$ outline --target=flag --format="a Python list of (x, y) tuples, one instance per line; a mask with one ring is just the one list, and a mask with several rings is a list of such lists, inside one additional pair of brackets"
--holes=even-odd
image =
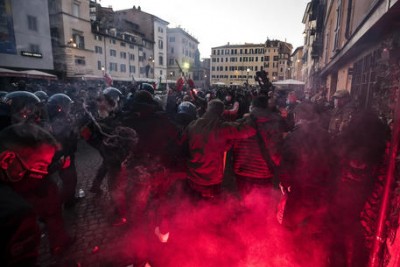
[(105, 72), (104, 75), (104, 80), (106, 84), (108, 87), (112, 86), (113, 81), (111, 75), (109, 73)]

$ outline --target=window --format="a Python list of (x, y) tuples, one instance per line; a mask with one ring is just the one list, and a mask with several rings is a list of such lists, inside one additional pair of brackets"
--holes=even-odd
[(102, 51), (102, 47), (98, 46), (95, 46), (95, 53), (98, 54), (102, 54), (103, 52)]
[(30, 52), (39, 53), (40, 53), (40, 49), (39, 45), (35, 44), (30, 44), (29, 47)]
[(162, 27), (158, 27), (158, 32), (163, 33), (163, 28)]
[(77, 31), (78, 30), (73, 30), (72, 32), (73, 40), (76, 45), (77, 49), (78, 48), (84, 49), (85, 48), (83, 32)]
[(80, 15), (80, 7), (79, 3), (73, 3), (72, 6), (72, 15), (76, 17), (79, 17)]
[(86, 57), (83, 57), (75, 56), (75, 65), (86, 65), (85, 58)]
[(118, 71), (117, 64), (118, 63), (111, 63), (110, 61), (109, 66), (109, 71)]
[(175, 42), (175, 36), (171, 36), (173, 37), (169, 37), (169, 42)]
[(116, 44), (116, 40), (114, 39), (110, 39), (110, 44)]
[(175, 61), (174, 63), (174, 59), (169, 59), (169, 64), (170, 66), (174, 65)]
[(36, 31), (36, 32), (38, 31), (37, 24), (37, 18), (33, 16), (28, 15), (28, 29), (32, 31)]
[(136, 73), (136, 69), (134, 65), (130, 65), (129, 68), (129, 72), (132, 73)]
[(134, 61), (135, 59), (135, 55), (130, 53), (129, 56), (129, 60), (130, 60)]
[(158, 47), (159, 49), (163, 49), (163, 40), (158, 40)]
[(120, 44), (122, 47), (126, 47), (126, 43), (125, 42), (121, 42)]
[(163, 65), (163, 56), (159, 56), (159, 64), (162, 65)]
[(120, 56), (122, 59), (126, 59), (127, 55), (126, 52), (120, 52)]
[(125, 73), (126, 71), (126, 65), (124, 64), (120, 64), (120, 72), (121, 72)]
[(171, 47), (171, 52), (173, 55), (174, 51), (174, 47)]
[(110, 56), (116, 57), (116, 50), (112, 49), (110, 49)]
[(342, 0), (337, 0), (336, 18), (336, 24), (334, 40), (333, 50), (334, 52), (338, 50), (340, 48), (339, 45), (339, 37), (341, 25), (342, 15)]
[(98, 35), (95, 35), (95, 40), (102, 41), (102, 36)]
[(136, 47), (132, 44), (131, 44), (128, 46), (132, 49), (134, 49)]
[(97, 61), (97, 66), (98, 70), (101, 70), (102, 68), (102, 62), (101, 61)]

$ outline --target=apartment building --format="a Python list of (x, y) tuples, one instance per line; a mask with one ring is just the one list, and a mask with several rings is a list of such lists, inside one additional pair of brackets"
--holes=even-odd
[(114, 17), (116, 28), (123, 31), (128, 31), (127, 25), (136, 26), (138, 31), (143, 34), (142, 37), (143, 42), (141, 48), (139, 51), (139, 59), (141, 63), (140, 70), (140, 75), (158, 80), (164, 80), (168, 77), (167, 68), (167, 28), (168, 22), (141, 10), (140, 6), (136, 8), (135, 5), (133, 8), (114, 12)]
[(268, 73), (266, 74), (272, 73), (272, 76), (269, 76), (269, 78), (273, 83), (273, 81), (289, 79), (290, 77), (290, 67), (291, 65), (290, 56), (292, 53), (293, 46), (290, 44), (282, 41), (276, 40), (267, 40), (265, 44), (265, 59), (264, 70)]
[(47, 0), (26, 1), (20, 0), (4, 0), (0, 2), (0, 34), (1, 38), (0, 43), (0, 66), (9, 68), (20, 69), (29, 69), (54, 70), (49, 20), (49, 16), (43, 15), (48, 13), (48, 5)]
[(256, 72), (263, 68), (271, 82), (286, 79), (290, 77), (290, 58), (292, 45), (278, 40), (268, 40), (264, 43), (258, 44), (247, 43), (242, 45), (232, 45), (228, 44), (223, 46), (212, 48), (211, 61), (211, 84), (236, 85), (243, 85), (247, 83), (250, 85), (256, 85), (255, 78)]
[(199, 54), (198, 47), (199, 41), (182, 28), (179, 27), (175, 28), (167, 28), (168, 41), (167, 52), (168, 63), (168, 67), (169, 79), (177, 80), (181, 75), (178, 65), (178, 63), (187, 77), (193, 78), (195, 70), (198, 66), (194, 66), (199, 64)]
[(60, 78), (68, 78), (81, 77), (84, 75), (93, 75), (95, 63), (93, 55), (95, 46), (93, 35), (91, 30), (90, 9), (90, 2), (86, 1), (64, 0), (66, 1), (49, 0), (48, 4), (50, 23), (50, 30), (51, 34), (54, 59), (54, 64), (55, 70)]
[(305, 26), (303, 34), (304, 38), (302, 65), (302, 76), (305, 83), (305, 91), (315, 94), (323, 85), (320, 78), (320, 62), (323, 52), (323, 44), (324, 32), (323, 34), (324, 26), (324, 20), (325, 4), (326, 0), (313, 0), (307, 4), (304, 14), (302, 22)]
[(303, 46), (300, 46), (295, 49), (291, 56), (290, 76), (290, 79), (298, 80), (299, 81), (303, 81), (303, 72), (302, 74), (303, 66)]
[(321, 75), (330, 96), (338, 89), (348, 89), (358, 104), (363, 107), (380, 106), (380, 110), (386, 110), (387, 115), (391, 116), (388, 107), (388, 100), (393, 98), (393, 79), (389, 78), (388, 70), (394, 71), (398, 65), (392, 63), (399, 59), (400, 49), (398, 19), (400, 15), (400, 4), (398, 0), (362, 0), (332, 0), (326, 2), (326, 14), (324, 24), (324, 43), (321, 70)]
[[(102, 7), (98, 4), (92, 2), (91, 9), (91, 16), (92, 30), (94, 41), (94, 56), (96, 64), (94, 71), (94, 76), (102, 76), (106, 72), (110, 74), (114, 81), (131, 81), (146, 75), (145, 61), (139, 56), (139, 52), (144, 50), (146, 40), (143, 40), (143, 34), (138, 31), (136, 25), (130, 24), (120, 28), (116, 28), (116, 24), (114, 18), (114, 11), (109, 7)], [(123, 29), (128, 31), (123, 31)]]

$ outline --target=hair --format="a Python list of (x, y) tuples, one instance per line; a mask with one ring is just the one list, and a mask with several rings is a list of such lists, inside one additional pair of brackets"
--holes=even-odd
[(255, 97), (252, 101), (252, 103), (251, 103), (253, 107), (257, 108), (261, 108), (265, 109), (268, 108), (268, 97), (264, 96), (259, 96)]
[(152, 95), (148, 91), (144, 90), (139, 90), (141, 91), (136, 92), (134, 96), (134, 101), (139, 103), (148, 104), (154, 104), (154, 101)]
[(24, 148), (30, 148), (34, 149), (46, 144), (47, 145), (52, 146), (56, 149), (58, 149), (58, 144), (54, 137), (48, 132), (42, 128), (34, 124), (26, 123), (18, 123), (10, 126), (4, 129), (0, 133), (0, 152), (4, 151), (8, 149), (16, 150)]
[(224, 104), (221, 100), (217, 99), (216, 99), (209, 101), (206, 113), (209, 113), (218, 115), (222, 115), (222, 114), (224, 111)]

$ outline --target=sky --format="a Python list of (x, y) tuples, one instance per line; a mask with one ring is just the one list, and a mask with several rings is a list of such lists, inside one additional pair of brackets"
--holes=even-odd
[(211, 56), (211, 48), (225, 45), (229, 42), (231, 44), (258, 43), (262, 43), (268, 39), (277, 39), (282, 41), (286, 41), (292, 44), (294, 49), (303, 45), (303, 38), (304, 24), (302, 24), (303, 15), (307, 4), (311, 0), (199, 0), (195, 1), (191, 0), (168, 0), (164, 1), (160, 0), (102, 0), (98, 3), (105, 7), (112, 6), (114, 10), (129, 9), (135, 5), (136, 7), (140, 6), (142, 11), (152, 14), (170, 23), (169, 28), (180, 26), (199, 41), (200, 58), (206, 58)]

